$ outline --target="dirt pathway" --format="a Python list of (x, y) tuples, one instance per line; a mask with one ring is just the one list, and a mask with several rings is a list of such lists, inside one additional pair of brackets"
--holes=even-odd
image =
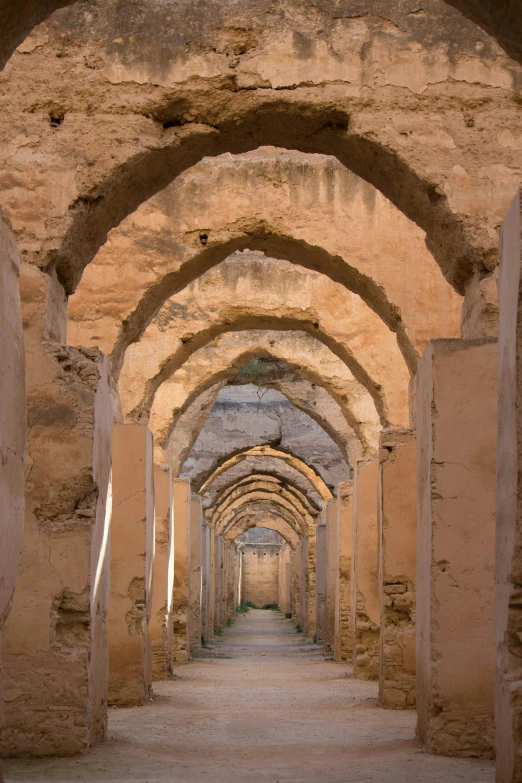
[(6, 782), (70, 783), (84, 781), (91, 783), (246, 783), (358, 783), (366, 780), (375, 783), (493, 783), (494, 771), (492, 763), (441, 758), (427, 755), (414, 740), (415, 713), (385, 711), (376, 707), (376, 684), (352, 680), (349, 667), (329, 662), (316, 646), (306, 642), (281, 615), (258, 610), (239, 617), (199, 660), (179, 669), (179, 677), (173, 681), (155, 684), (155, 699), (143, 708), (110, 710), (109, 741), (83, 758), (33, 761), (8, 761), (5, 765)]

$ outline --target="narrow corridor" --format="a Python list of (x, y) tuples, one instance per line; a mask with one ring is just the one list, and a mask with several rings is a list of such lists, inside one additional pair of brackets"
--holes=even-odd
[(195, 661), (178, 669), (177, 679), (154, 684), (155, 699), (143, 707), (110, 710), (109, 740), (80, 759), (14, 760), (5, 763), (6, 780), (28, 783), (112, 782), (169, 783), (238, 783), (248, 781), (279, 783), (360, 783), (436, 783), (493, 783), (494, 763), (429, 756), (414, 739), (415, 711), (390, 711), (377, 708), (377, 684), (352, 679), (350, 667), (332, 663), (317, 645), (310, 644), (281, 614), (256, 609), (238, 618), (211, 647), (203, 649)]

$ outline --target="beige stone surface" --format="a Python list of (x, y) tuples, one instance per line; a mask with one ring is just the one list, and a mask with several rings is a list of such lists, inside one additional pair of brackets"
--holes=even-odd
[[(326, 661), (315, 645), (311, 645), (280, 614), (256, 610), (242, 616), (215, 641), (208, 660), (199, 660), (181, 670), (176, 681), (159, 683), (154, 687), (159, 697), (142, 708), (111, 711), (110, 739), (85, 758), (37, 761), (20, 760), (7, 762), (8, 779), (14, 783), (48, 783), (82, 779), (88, 783), (142, 783), (146, 780), (171, 783), (173, 767), (180, 783), (197, 783), (207, 779), (220, 783), (239, 780), (251, 783), (317, 783), (345, 783), (348, 779), (412, 783), (494, 783), (494, 764), (482, 760), (445, 758), (428, 754), (415, 739), (414, 714), (406, 711), (395, 713), (377, 708), (375, 684), (353, 679), (349, 667)], [(230, 737), (223, 743), (224, 725)]]
[[(107, 653), (105, 622), (108, 600), (110, 520), (110, 467), (112, 412), (109, 393), (109, 369), (107, 360), (95, 349), (78, 349), (51, 342), (50, 325), (42, 321), (40, 289), (50, 279), (35, 270), (22, 280), (22, 300), (26, 331), (28, 430), (24, 537), (13, 606), (6, 625), (3, 649), (3, 693), (6, 723), (2, 735), (2, 755), (66, 755), (84, 752), (106, 737)], [(42, 332), (48, 337), (44, 348), (39, 342)]]
[(415, 708), (416, 599), (417, 541), (417, 491), (416, 472), (417, 458), (415, 433), (410, 430), (386, 430), (381, 433), (379, 459), (378, 515), (378, 549), (380, 624), (379, 689), (379, 702), (381, 706), (396, 709)]
[(323, 523), (318, 524), (316, 530), (316, 633), (315, 635), (317, 643), (325, 644), (327, 601), (328, 575), (328, 530), (327, 525)]
[(338, 486), (339, 524), (338, 549), (336, 555), (336, 562), (338, 570), (335, 595), (335, 623), (334, 660), (338, 662), (352, 662), (354, 633), (352, 626), (352, 589), (351, 585), (352, 569), (353, 537), (353, 481), (345, 481)]
[(221, 492), (225, 492), (238, 482), (244, 480), (249, 481), (251, 476), (262, 475), (266, 478), (270, 477), (276, 480), (288, 481), (306, 495), (309, 501), (315, 508), (320, 509), (322, 504), (322, 498), (316, 487), (309, 478), (286, 461), (276, 456), (255, 456), (251, 455), (246, 457), (215, 477), (206, 489), (203, 495), (203, 508), (212, 508)]
[(162, 680), (172, 675), (172, 598), (174, 575), (174, 520), (172, 480), (172, 472), (169, 466), (161, 465), (154, 465), (154, 481), (155, 545), (153, 575), (153, 584), (149, 628), (152, 652), (152, 680)]
[(192, 495), (189, 505), (189, 527), (188, 544), (189, 558), (188, 581), (188, 612), (187, 616), (189, 648), (190, 652), (197, 651), (201, 646), (202, 624), (201, 610), (202, 596), (203, 543), (203, 518), (201, 501), (200, 497)]
[(337, 582), (339, 578), (337, 555), (339, 547), (339, 505), (338, 498), (332, 498), (328, 503), (326, 507), (326, 518), (328, 545), (327, 560), (327, 582), (326, 605), (325, 647), (328, 651), (333, 652), (335, 647), (336, 625), (336, 598)]
[(172, 659), (174, 665), (179, 665), (187, 662), (189, 655), (188, 624), (188, 596), (189, 562), (189, 519), (191, 496), (190, 480), (184, 479), (173, 479), (174, 529), (174, 583), (172, 603), (173, 633), (173, 642)]
[[(198, 488), (220, 463), (230, 455), (249, 447), (279, 442), (279, 449), (293, 453), (315, 470), (321, 473), (330, 488), (349, 475), (349, 467), (343, 452), (325, 429), (313, 418), (295, 406), (280, 392), (274, 389), (249, 383), (229, 385), (221, 390), (180, 472), (181, 477), (190, 478), (194, 487)], [(170, 440), (177, 439), (177, 427)]]
[[(18, 564), (23, 543), (25, 465), (26, 431), (25, 388), (25, 370), (20, 297), (18, 280), (20, 269), (20, 261), (13, 236), (0, 215), (0, 290), (2, 294), (0, 300), (0, 354), (2, 358), (2, 371), (0, 375), (0, 398), (2, 402), (0, 410), (0, 501), (1, 515), (0, 571), (2, 578), (0, 584), (0, 662), (1, 658), (1, 640), (6, 619), (11, 607), (15, 585)], [(3, 702), (0, 677), (0, 726), (3, 722)]]
[[(365, 3), (363, 15), (340, 22), (327, 7), (310, 16), (302, 6), (266, 15), (266, 1), (248, 1), (218, 14), (211, 7), (191, 49), (185, 46), (195, 37), (186, 10), (171, 33), (163, 12), (130, 14), (126, 21), (140, 33), (131, 40), (118, 41), (118, 15), (96, 15), (86, 24), (81, 10), (69, 9), (41, 29), (45, 43), (28, 53), (16, 54), (2, 74), (7, 81), (4, 102), (15, 142), (6, 149), (6, 197), (23, 249), (33, 253), (42, 266), (55, 258), (61, 276), (71, 288), (78, 273), (103, 242), (108, 230), (143, 201), (204, 155), (247, 150), (267, 143), (311, 152), (336, 153), (340, 161), (371, 182), (428, 233), (430, 245), (447, 274), (463, 287), (474, 261), (487, 266), (496, 252), (494, 230), (506, 209), (517, 170), (517, 106), (509, 100), (519, 69), (476, 27), (435, 1), (424, 18), (413, 18), (401, 5), (387, 4), (384, 23), (381, 8)], [(49, 108), (37, 101), (43, 92), (66, 105), (58, 136), (49, 132)], [(455, 89), (473, 103), (472, 124), (463, 121), (460, 105), (450, 104), (442, 115), (439, 106)], [(245, 20), (256, 32), (234, 52), (234, 33), (221, 32)], [(32, 177), (32, 219), (26, 221), (29, 200), (18, 197), (23, 183)], [(48, 188), (49, 172), (66, 183), (68, 188)], [(481, 128), (486, 128), (492, 143), (481, 145)], [(295, 47), (293, 31), (297, 29), (304, 46)], [(439, 32), (434, 38), (424, 35), (426, 25)], [(25, 138), (35, 138), (33, 147), (24, 151)], [(67, 79), (64, 75), (62, 55), (67, 57)], [(194, 89), (185, 89), (189, 79), (195, 79)], [(63, 24), (72, 37), (64, 40)], [(462, 52), (455, 62), (451, 52)], [(164, 45), (158, 48), (158, 30)]]
[(257, 607), (261, 609), (267, 604), (279, 604), (279, 580), (280, 546), (275, 544), (241, 544), (240, 549), (242, 577), (241, 596), (243, 601), (250, 601)]
[(113, 498), (111, 532), (111, 588), (107, 622), (107, 631), (109, 651), (109, 684), (108, 703), (113, 706), (138, 706), (146, 702), (152, 695), (152, 653), (149, 626), (151, 614), (155, 543), (155, 515), (153, 447), (152, 433), (145, 425), (115, 425), (113, 432)]
[[(520, 89), (522, 71), (488, 35), (439, 0), (415, 8), (402, 0), (284, 1), (267, 0), (140, 2), (44, 0), (20, 0), (10, 15), (0, 8), (0, 67), (16, 43), (21, 44), (0, 76), (0, 202), (17, 242), (0, 227), (0, 311), (3, 382), (0, 445), (0, 493), (4, 508), (4, 534), (21, 517), (24, 449), (27, 457), (24, 534), (13, 605), (5, 630), (0, 705), (4, 754), (81, 754), (106, 737), (108, 671), (112, 703), (141, 703), (149, 696), (152, 662), (147, 627), (151, 617), (159, 676), (169, 675), (171, 656), (179, 663), (235, 620), (243, 579), (237, 537), (260, 524), (280, 537), (275, 594), (307, 641), (321, 637), (338, 662), (353, 656), (355, 677), (375, 677), (381, 623), (380, 700), (388, 706), (411, 706), (413, 679), (413, 447), (378, 440), (381, 429), (419, 426), (419, 703), (419, 736), (434, 753), (492, 756), (494, 625), (497, 633), (497, 740), (501, 783), (518, 779), (519, 733), (517, 474), (517, 301), (520, 272), (520, 202), (514, 202), (502, 234), (503, 277), (497, 267), (498, 229), (521, 178)], [(241, 369), (253, 359), (288, 368), (266, 394), (265, 407), (238, 403)], [(492, 342), (472, 340), (497, 334), (499, 301), (504, 309), (501, 326), (496, 619), (493, 594), (496, 353)], [(0, 558), (0, 634), (10, 603), (19, 542), (11, 534)], [(362, 778), (389, 773), (395, 738), (390, 737), (379, 773), (358, 762), (359, 747), (338, 769)], [(380, 578), (376, 581), (375, 457), (380, 464)], [(18, 252), (26, 366), (24, 389), (15, 269)], [(491, 12), (477, 15), (488, 30), (499, 31)], [(154, 546), (158, 546), (156, 594), (152, 591)], [(130, 432), (146, 437), (145, 449), (131, 442)], [(435, 777), (451, 780), (450, 767), (439, 766)], [(22, 31), (47, 18), (22, 44)], [(159, 464), (154, 509), (153, 454)], [(286, 766), (270, 779), (296, 774)], [(109, 607), (109, 563), (112, 558), (112, 599)], [(47, 19), (56, 4), (71, 5)], [(355, 467), (353, 499), (348, 483)]]
[[(372, 397), (357, 381), (347, 365), (326, 346), (313, 336), (291, 329), (285, 332), (255, 328), (244, 332), (233, 332), (214, 339), (206, 346), (194, 352), (184, 364), (162, 384), (155, 395), (150, 414), (150, 425), (155, 434), (158, 445), (165, 447), (178, 418), (199, 395), (222, 380), (236, 374), (237, 370), (253, 358), (276, 358), (284, 361), (306, 379), (326, 389), (340, 406), (348, 424), (355, 433), (355, 437), (349, 433), (344, 447), (352, 460), (362, 453), (376, 451), (378, 439), (379, 417)], [(405, 407), (404, 412), (406, 423), (409, 418)]]
[(418, 510), (417, 623), (417, 679), (418, 735), (430, 751), (447, 755), (492, 757), (494, 752), (493, 699), (495, 660), (495, 641), (494, 636), (495, 492), (497, 426), (497, 345), (495, 340), (437, 340), (430, 343), (420, 362), (417, 377)]
[[(200, 215), (205, 214), (207, 240), (202, 254), (213, 252), (213, 264), (226, 258), (228, 247), (246, 234), (254, 250), (256, 234), (271, 235), (267, 245), (280, 239), (276, 263), (260, 265), (267, 270), (264, 275), (250, 252), (243, 255), (253, 268), (249, 273), (242, 269), (242, 280), (238, 287), (232, 269), (226, 269), (226, 282), (248, 300), (250, 275), (260, 288), (271, 289), (270, 310), (277, 304), (277, 290), (284, 286), (288, 300), (280, 315), (294, 314), (294, 299), (305, 305), (309, 320), (327, 328), (328, 313), (316, 305), (326, 293), (342, 327), (343, 317), (365, 311), (364, 302), (376, 311), (365, 316), (369, 326), (379, 316), (397, 335), (399, 346), (410, 369), (430, 334), (458, 330), (460, 301), (440, 273), (424, 242), (424, 234), (369, 185), (331, 158), (270, 149), (235, 157), (225, 155), (213, 161), (205, 161), (142, 207), (118, 228), (85, 273), (76, 295), (71, 299), (71, 339), (92, 342), (90, 335), (94, 333), (108, 354), (114, 349), (114, 360), (119, 368), (127, 342), (119, 323), (128, 316), (137, 329), (134, 340), (145, 332), (145, 343), (154, 338), (154, 327), (147, 327), (136, 283), (139, 278), (145, 283), (143, 271), (149, 268), (149, 286), (161, 289), (163, 298), (181, 287), (173, 285), (172, 233), (165, 237), (165, 227), (171, 225), (174, 214), (184, 230), (175, 234), (176, 249), (183, 267), (190, 267), (190, 258), (202, 255), (201, 242), (193, 242), (200, 229)], [(164, 327), (172, 317), (172, 301), (182, 306), (195, 295), (201, 306), (199, 317), (205, 312), (205, 296), (224, 286), (219, 265), (168, 301), (154, 321)], [(309, 285), (290, 285), (287, 257), (296, 264), (302, 256), (309, 257), (308, 266), (324, 272), (323, 276), (311, 272)], [(401, 273), (405, 272), (422, 301), (422, 308), (405, 291)], [(126, 272), (107, 287), (107, 269), (122, 269)], [(129, 348), (134, 357), (148, 355), (142, 340)], [(227, 313), (237, 319), (246, 314), (237, 300)], [(134, 304), (133, 312), (115, 310), (115, 301)], [(197, 342), (199, 329), (184, 323), (186, 332)], [(153, 267), (150, 263), (151, 235), (155, 239)], [(169, 284), (162, 284), (158, 274), (170, 273)], [(182, 194), (189, 187), (192, 197), (188, 202)], [(343, 297), (349, 301), (349, 309), (342, 308)], [(263, 216), (259, 218), (259, 202), (263, 202)], [(357, 329), (348, 332), (358, 341)]]
[(520, 426), (519, 422), (521, 378), (520, 372), (520, 269), (522, 260), (521, 245), (521, 204), (519, 191), (506, 215), (501, 234), (499, 285), (500, 318), (499, 331), (498, 420), (496, 528), (496, 600), (495, 605), (496, 667), (495, 708), (497, 770), (497, 783), (511, 783), (522, 776), (522, 762), (520, 756), (520, 676), (519, 651), (522, 626), (519, 602), (520, 588), (522, 584), (520, 522)]
[(279, 562), (278, 589), (278, 605), (283, 615), (291, 614), (292, 610), (291, 603), (291, 558), (292, 548), (284, 541), (280, 549)]
[(377, 680), (379, 670), (380, 620), (378, 589), (378, 565), (377, 504), (378, 482), (378, 460), (367, 462), (358, 462), (355, 467), (353, 488), (352, 557), (351, 586), (351, 626), (353, 634), (353, 655), (354, 677), (362, 679)]

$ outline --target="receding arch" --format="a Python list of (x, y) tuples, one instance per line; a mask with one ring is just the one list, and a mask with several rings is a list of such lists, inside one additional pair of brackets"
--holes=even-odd
[[(201, 123), (167, 128), (158, 147), (136, 153), (103, 175), (91, 188), (71, 205), (65, 222), (68, 227), (59, 248), (48, 252), (44, 267), (54, 267), (67, 292), (72, 293), (81, 278), (83, 270), (106, 240), (108, 232), (146, 200), (204, 157), (211, 157), (227, 152), (236, 154), (266, 146), (331, 155), (356, 174), (376, 187), (402, 212), (425, 231), (430, 249), (447, 279), (461, 294), (474, 268), (486, 262), (486, 254), (479, 241), (485, 242), (489, 251), (493, 244), (485, 229), (469, 218), (458, 219), (449, 206), (447, 197), (425, 173), (421, 173), (395, 149), (363, 134), (354, 127), (349, 113), (340, 106), (334, 108), (329, 102), (313, 101), (302, 93), (288, 92), (276, 98), (254, 91), (236, 92), (233, 107), (228, 102), (212, 108), (212, 125), (206, 125), (207, 117), (201, 116)], [(180, 121), (178, 104), (154, 107), (153, 112), (166, 127)], [(190, 111), (190, 96), (186, 96), (186, 110)]]
[(231, 496), (221, 501), (219, 505), (212, 510), (212, 523), (217, 533), (221, 533), (226, 528), (227, 522), (235, 511), (244, 505), (256, 503), (266, 500), (286, 509), (290, 513), (294, 513), (297, 520), (311, 519), (310, 508), (305, 499), (300, 499), (290, 488), (282, 487), (276, 488), (268, 482), (258, 481), (246, 487), (241, 487), (235, 490)]
[[(244, 333), (229, 333), (213, 341), (195, 353), (177, 372), (160, 387), (156, 393), (149, 421), (159, 446), (166, 448), (178, 420), (194, 401), (204, 392), (234, 374), (242, 366), (254, 358), (281, 359), (293, 370), (310, 382), (325, 389), (340, 407), (348, 425), (354, 432), (361, 444), (364, 453), (374, 453), (377, 447), (378, 436), (382, 423), (377, 414), (373, 400), (364, 388), (355, 380), (346, 366), (318, 341), (304, 333), (292, 332), (248, 331)], [(393, 426), (406, 426), (409, 420), (409, 410), (405, 399), (402, 409), (394, 419)], [(288, 344), (278, 339), (279, 334), (290, 336)], [(401, 390), (401, 395), (405, 397), (405, 390)]]
[(304, 520), (289, 506), (284, 504), (274, 495), (268, 493), (263, 497), (251, 500), (246, 499), (244, 503), (238, 504), (224, 519), (220, 529), (216, 529), (216, 535), (226, 536), (234, 527), (237, 522), (248, 516), (252, 520), (257, 519), (268, 511), (275, 513), (284, 520), (299, 538), (306, 535), (309, 530), (310, 524)]
[(228, 542), (236, 541), (239, 536), (247, 530), (256, 527), (265, 527), (279, 533), (293, 551), (296, 547), (300, 538), (287, 520), (274, 509), (265, 509), (256, 511), (253, 509), (243, 509), (225, 535), (224, 539)]
[[(339, 404), (330, 394), (327, 389), (308, 380), (296, 373), (292, 380), (278, 379), (270, 381), (270, 388), (277, 390), (298, 410), (306, 414), (322, 428), (340, 450), (347, 464), (352, 466), (362, 454), (361, 445), (356, 435), (350, 427)], [(224, 383), (220, 381), (197, 397), (177, 421), (166, 448), (161, 457), (171, 465), (175, 476), (181, 475), (182, 468), (199, 436), (203, 431), (214, 406), (218, 401), (218, 396)]]
[(269, 473), (258, 472), (249, 474), (233, 481), (224, 487), (218, 492), (212, 505), (216, 509), (221, 507), (220, 504), (227, 499), (238, 489), (248, 489), (260, 482), (262, 482), (268, 485), (272, 484), (276, 490), (280, 487), (288, 489), (306, 502), (308, 509), (312, 512), (318, 512), (321, 510), (310, 496), (301, 490), (302, 489), (285, 477), (280, 476)]
[[(206, 330), (193, 340), (188, 340), (184, 347), (172, 357), (165, 364), (155, 378), (151, 380), (146, 391), (146, 396), (141, 404), (129, 413), (129, 420), (133, 421), (148, 420), (158, 389), (178, 371), (195, 353), (223, 335), (233, 332), (287, 332), (302, 331), (306, 332), (323, 344), (348, 368), (356, 380), (366, 390), (373, 400), (380, 424), (384, 427), (389, 426), (390, 417), (385, 390), (370, 377), (364, 368), (359, 364), (345, 347), (322, 332), (312, 324), (296, 320), (244, 316), (222, 326), (217, 333), (215, 329)], [(349, 423), (361, 438), (360, 427), (354, 416)], [(248, 354), (254, 359), (255, 349), (249, 349)], [(213, 383), (220, 379), (216, 373)], [(396, 412), (393, 419), (397, 420)]]
[(281, 451), (270, 446), (257, 446), (234, 455), (221, 464), (207, 477), (198, 490), (200, 494), (204, 494), (215, 479), (224, 472), (237, 463), (250, 456), (264, 456), (273, 457), (282, 461), (286, 462), (306, 477), (321, 497), (324, 502), (334, 497), (331, 492), (323, 480), (311, 467), (295, 456), (286, 452)]
[(203, 506), (207, 511), (213, 507), (219, 494), (243, 479), (248, 479), (253, 475), (261, 474), (265, 476), (271, 476), (279, 480), (289, 481), (306, 495), (315, 508), (319, 510), (324, 506), (323, 499), (309, 479), (288, 463), (275, 457), (259, 456), (249, 456), (230, 467), (219, 476), (215, 478), (206, 490), (201, 492)]
[(271, 233), (271, 228), (261, 221), (252, 234), (242, 233), (236, 239), (213, 246), (212, 240), (187, 261), (182, 261), (179, 270), (165, 274), (161, 280), (147, 290), (132, 313), (122, 322), (119, 333), (111, 353), (114, 375), (118, 377), (122, 367), (126, 350), (131, 343), (139, 341), (149, 323), (166, 301), (182, 290), (197, 278), (222, 262), (234, 253), (247, 250), (264, 252), (270, 258), (295, 263), (298, 258), (300, 266), (325, 275), (359, 296), (371, 310), (375, 312), (389, 329), (396, 334), (398, 345), (411, 375), (415, 372), (418, 355), (408, 336), (398, 308), (387, 299), (386, 292), (373, 279), (362, 273), (339, 256), (333, 256), (322, 248), (291, 237)]

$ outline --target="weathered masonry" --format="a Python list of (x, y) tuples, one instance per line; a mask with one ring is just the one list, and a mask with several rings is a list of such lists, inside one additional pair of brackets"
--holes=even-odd
[(0, 755), (6, 759), (85, 756), (107, 739), (111, 716), (148, 715), (164, 686), (175, 702), (179, 680), (189, 680), (238, 618), (257, 608), (275, 612), (291, 648), (296, 639), (372, 698), (391, 729), (419, 739), (425, 755), (453, 758), (462, 780), (495, 769), (497, 783), (522, 781), (520, 671), (522, 563), (520, 525), (520, 347), (522, 10), (515, 4), (464, 0), (316, 2), (149, 0), (113, 0), (20, 0), (0, 9), (0, 103), (0, 509)]

